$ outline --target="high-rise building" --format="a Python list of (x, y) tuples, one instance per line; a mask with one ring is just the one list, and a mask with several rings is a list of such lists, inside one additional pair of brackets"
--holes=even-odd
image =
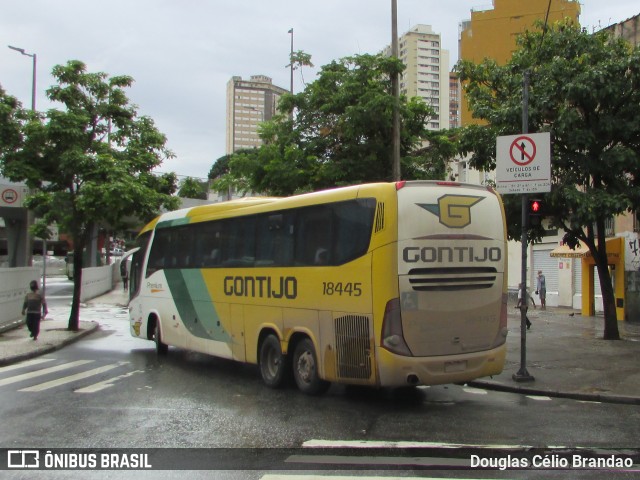
[(284, 93), (289, 93), (286, 89), (273, 85), (271, 78), (263, 75), (253, 75), (247, 81), (238, 76), (233, 76), (227, 85), (227, 97), (226, 146), (226, 154), (230, 154), (238, 150), (258, 147), (263, 143), (258, 135), (258, 125), (263, 122), (269, 120), (275, 115), (278, 101)]
[[(472, 11), (470, 20), (463, 22), (460, 38), (459, 53), (460, 59), (481, 63), (485, 58), (495, 59), (501, 65), (505, 64), (511, 57), (516, 48), (516, 42), (517, 36), (525, 31), (535, 29), (534, 25), (537, 20), (544, 21), (549, 7), (548, 23), (552, 24), (565, 18), (570, 18), (577, 23), (580, 12), (580, 6), (578, 0), (493, 0), (493, 9), (478, 11)], [(474, 122), (463, 94), (461, 105), (461, 120), (463, 126)]]
[[(449, 51), (441, 48), (441, 36), (433, 31), (431, 25), (416, 25), (399, 38), (399, 58), (406, 67), (400, 79), (400, 93), (409, 97), (420, 97), (436, 111), (436, 116), (430, 119), (426, 125), (429, 130), (449, 129), (449, 97)], [(382, 54), (391, 55), (391, 47), (387, 46)]]
[(450, 72), (449, 75), (450, 106), (449, 121), (449, 128), (456, 128), (460, 126), (460, 85), (459, 78), (458, 74), (454, 72)]

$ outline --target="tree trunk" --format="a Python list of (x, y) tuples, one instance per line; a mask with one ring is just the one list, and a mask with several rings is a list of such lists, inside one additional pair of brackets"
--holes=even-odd
[(603, 302), (604, 314), (604, 333), (603, 338), (606, 340), (620, 340), (618, 328), (614, 294), (610, 272), (608, 266), (608, 259), (606, 249), (606, 235), (603, 217), (599, 218), (595, 223), (596, 227), (598, 242), (594, 257), (600, 282)]
[(601, 287), (604, 312), (604, 333), (603, 338), (606, 340), (620, 340), (617, 317), (615, 303), (615, 296), (612, 285), (610, 273), (606, 261), (603, 266), (598, 262), (596, 265)]
[(69, 320), (68, 323), (68, 330), (75, 331), (79, 330), (79, 323), (80, 303), (82, 279), (83, 255), (84, 246), (74, 242), (74, 253), (73, 272), (74, 282), (73, 295)]

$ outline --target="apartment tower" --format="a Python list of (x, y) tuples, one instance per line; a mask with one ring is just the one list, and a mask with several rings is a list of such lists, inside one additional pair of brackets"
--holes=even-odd
[[(399, 38), (399, 58), (406, 67), (400, 79), (400, 93), (409, 97), (419, 97), (436, 112), (436, 116), (429, 119), (426, 127), (431, 130), (449, 129), (450, 104), (449, 75), (449, 52), (441, 48), (441, 36), (433, 31), (431, 26), (419, 24), (413, 27)], [(383, 54), (391, 55), (391, 46), (384, 50)]]
[(238, 150), (258, 147), (263, 143), (258, 135), (258, 125), (263, 122), (269, 120), (275, 115), (278, 100), (285, 93), (289, 93), (286, 89), (273, 85), (271, 78), (263, 75), (253, 75), (247, 81), (238, 76), (234, 76), (227, 84), (226, 154), (230, 154)]
[[(465, 60), (469, 60), (475, 63), (480, 63), (486, 58), (491, 58), (504, 65), (511, 57), (516, 48), (516, 42), (517, 36), (525, 31), (534, 29), (536, 20), (544, 21), (549, 7), (548, 23), (552, 24), (565, 18), (569, 18), (578, 24), (578, 19), (580, 12), (580, 6), (578, 0), (493, 0), (493, 9), (478, 11), (472, 11), (470, 20), (462, 23), (459, 48), (459, 58)], [(463, 96), (461, 104), (461, 121), (462, 125), (474, 123), (463, 92)]]

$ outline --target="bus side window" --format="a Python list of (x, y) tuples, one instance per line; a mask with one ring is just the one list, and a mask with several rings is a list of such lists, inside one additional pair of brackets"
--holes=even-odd
[(193, 233), (195, 244), (193, 255), (195, 259), (195, 265), (199, 267), (215, 267), (220, 265), (221, 261), (221, 222), (210, 222), (196, 225)]
[[(298, 213), (296, 242), (295, 263), (298, 265), (307, 266), (317, 265), (320, 257), (322, 260), (323, 264), (332, 264), (332, 211), (330, 207), (324, 206), (301, 209)], [(326, 253), (320, 253), (323, 249)]]
[(255, 231), (256, 217), (241, 217), (224, 222), (223, 227), (227, 235), (222, 244), (222, 267), (253, 267), (255, 262)]
[(335, 231), (335, 236), (334, 240), (335, 244), (334, 259), (337, 264), (342, 264), (364, 255), (368, 249), (370, 241), (376, 204), (375, 199), (359, 199), (354, 201), (345, 202), (334, 205)]
[(256, 266), (288, 266), (292, 264), (293, 252), (293, 215), (290, 213), (278, 213), (272, 214), (262, 215), (257, 218), (256, 229)]

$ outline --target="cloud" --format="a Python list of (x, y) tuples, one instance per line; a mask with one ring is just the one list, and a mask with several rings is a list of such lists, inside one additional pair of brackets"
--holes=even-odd
[[(5, 2), (0, 20), (0, 37), (5, 45), (14, 45), (38, 54), (38, 110), (50, 108), (44, 92), (53, 82), (50, 73), (53, 66), (75, 58), (86, 62), (90, 71), (102, 71), (112, 75), (131, 75), (136, 81), (128, 95), (141, 114), (151, 116), (160, 130), (167, 135), (169, 148), (178, 156), (162, 165), (162, 170), (190, 176), (205, 177), (214, 161), (225, 154), (226, 85), (231, 77), (261, 74), (272, 77), (275, 84), (288, 89), (290, 72), (287, 68), (291, 36), (286, 32), (294, 28), (294, 49), (311, 54), (315, 68), (295, 73), (295, 90), (303, 89), (301, 72), (307, 82), (312, 81), (320, 67), (345, 56), (378, 52), (391, 42), (391, 2), (364, 0), (285, 0), (229, 2), (220, 0), (113, 0), (106, 2), (79, 0), (30, 0), (21, 2)], [(449, 50), (452, 64), (456, 62), (459, 23), (470, 17), (471, 7), (491, 7), (491, 0), (451, 0), (444, 2), (425, 0), (398, 0), (398, 30), (400, 35), (417, 23), (429, 24), (443, 36), (443, 47)], [(2, 47), (0, 51), (0, 85), (27, 106), (31, 96), (31, 63), (17, 52)], [(637, 0), (582, 0), (582, 25), (608, 25), (638, 14)]]

